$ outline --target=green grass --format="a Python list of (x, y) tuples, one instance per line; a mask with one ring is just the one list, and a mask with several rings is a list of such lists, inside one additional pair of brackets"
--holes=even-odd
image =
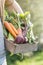
[(21, 57), (21, 55), (20, 54), (16, 54), (12, 56), (10, 56), (10, 53), (7, 53), (7, 61), (8, 65), (43, 65), (43, 51), (39, 51), (37, 52), (33, 52), (33, 55), (29, 57), (30, 56), (24, 56), (22, 60)]

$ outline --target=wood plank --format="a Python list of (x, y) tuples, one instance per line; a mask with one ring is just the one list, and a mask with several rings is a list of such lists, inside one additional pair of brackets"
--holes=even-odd
[(15, 50), (14, 53), (25, 53), (33, 51), (37, 51), (38, 47), (38, 44), (32, 44), (26, 43), (28, 44), (19, 44), (18, 47), (17, 45)]
[(7, 50), (15, 54), (18, 53), (25, 53), (33, 51), (37, 51), (38, 47), (38, 44), (37, 43), (33, 44), (26, 43), (24, 44), (16, 44), (10, 41), (6, 40), (5, 39), (6, 48)]

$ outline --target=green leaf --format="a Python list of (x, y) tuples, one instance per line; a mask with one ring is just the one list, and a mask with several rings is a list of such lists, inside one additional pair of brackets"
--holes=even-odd
[(9, 32), (8, 36), (8, 40), (13, 40), (14, 42), (14, 38)]
[(7, 33), (8, 34), (6, 29), (5, 28), (4, 26), (3, 32), (6, 37), (7, 37)]
[(28, 11), (23, 14), (26, 16), (30, 14), (30, 11)]
[(15, 18), (17, 18), (17, 13), (12, 11), (13, 12), (9, 12), (9, 15)]
[(10, 56), (13, 56), (14, 54), (15, 53), (10, 53)]
[(8, 13), (5, 9), (4, 11), (4, 15), (7, 16), (8, 14)]
[(24, 18), (24, 14), (19, 14), (19, 17)]

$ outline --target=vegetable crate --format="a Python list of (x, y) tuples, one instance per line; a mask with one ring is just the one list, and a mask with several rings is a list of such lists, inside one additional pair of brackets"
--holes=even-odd
[(25, 53), (35, 51), (37, 51), (38, 47), (38, 43), (32, 44), (27, 43), (25, 44), (18, 44), (11, 42), (13, 41), (7, 41), (9, 40), (5, 39), (6, 49), (12, 53), (16, 54), (17, 53)]
[[(14, 42), (9, 40), (9, 41), (7, 36), (5, 37), (5, 46), (6, 46), (6, 49), (12, 53), (16, 54), (16, 53), (26, 53), (31, 51), (37, 51), (38, 48), (38, 43), (37, 42), (33, 44), (31, 43), (30, 44), (26, 42), (25, 36), (26, 36), (26, 34), (27, 34), (27, 38), (29, 37), (29, 35), (33, 36), (32, 38), (33, 40), (34, 37), (31, 30), (32, 30), (32, 27), (30, 22), (30, 17), (28, 17), (26, 18), (27, 15), (28, 15), (29, 12), (26, 12), (25, 14), (21, 14), (19, 15), (19, 14), (17, 15), (17, 14), (14, 15), (13, 13), (12, 16), (8, 17), (9, 15), (7, 13), (5, 13), (6, 14), (7, 22), (5, 22), (6, 19), (4, 18), (5, 16), (4, 16), (4, 3), (6, 5), (7, 9), (11, 12), (13, 10), (14, 11), (15, 8), (15, 10), (18, 13), (22, 12), (23, 13), (21, 8), (20, 8), (20, 6), (18, 5), (18, 3), (16, 3), (16, 1), (14, 0), (14, 3), (13, 0), (9, 0), (9, 2), (7, 1), (5, 2), (5, 0), (3, 1), (1, 0), (1, 17), (3, 22), (4, 21), (3, 23), (5, 22), (5, 27), (6, 27), (8, 33), (11, 33), (13, 37), (14, 36), (14, 37), (17, 37), (16, 39), (16, 42)], [(16, 32), (18, 32), (18, 30), (16, 30), (16, 26), (15, 26), (15, 30), (14, 30), (14, 26), (13, 25), (14, 24), (14, 21), (13, 20), (15, 20), (14, 18), (17, 16), (17, 19), (16, 20), (18, 21), (16, 23), (18, 24), (18, 27), (20, 31), (22, 30), (22, 32), (20, 32), (20, 34), (14, 32), (16, 30)], [(20, 41), (20, 42), (17, 42), (18, 38), (21, 40), (22, 39), (23, 40), (22, 42)], [(30, 32), (29, 33), (27, 33), (28, 31), (31, 31), (31, 35)], [(26, 43), (23, 43), (24, 42), (24, 39)], [(23, 21), (27, 21), (25, 23)], [(17, 37), (17, 34), (18, 34), (18, 37)], [(12, 16), (14, 17), (13, 19)], [(30, 25), (28, 26), (29, 23)], [(11, 22), (12, 20), (13, 22)], [(22, 23), (20, 21), (22, 21)], [(21, 26), (21, 24), (23, 25)], [(24, 27), (22, 27), (24, 25)], [(8, 28), (8, 26), (10, 27)], [(23, 32), (23, 30), (25, 31)], [(13, 34), (12, 31), (13, 31)], [(19, 43), (19, 44), (16, 44)], [(29, 16), (31, 16), (29, 15)], [(6, 24), (6, 23), (8, 23)], [(28, 27), (30, 27), (28, 28)], [(23, 34), (25, 34), (23, 35)], [(20, 38), (22, 38), (20, 39)], [(19, 8), (19, 9), (18, 8)], [(16, 15), (16, 16), (15, 15)], [(15, 17), (14, 17), (15, 16)], [(19, 17), (18, 17), (19, 16)], [(11, 18), (10, 18), (11, 17)], [(25, 20), (24, 20), (25, 19)], [(10, 21), (10, 22), (9, 21)], [(15, 24), (16, 25), (16, 24)], [(8, 26), (7, 26), (8, 25)], [(10, 25), (10, 26), (9, 26)], [(12, 27), (11, 26), (12, 26)], [(26, 27), (27, 26), (27, 27)], [(29, 29), (29, 30), (28, 30)], [(28, 31), (27, 30), (28, 30)], [(27, 31), (27, 32), (26, 32)], [(14, 34), (15, 33), (15, 34)], [(6, 35), (6, 34), (5, 34)], [(15, 39), (14, 40), (15, 40)], [(17, 43), (16, 43), (17, 42)], [(23, 43), (23, 44), (22, 43)]]

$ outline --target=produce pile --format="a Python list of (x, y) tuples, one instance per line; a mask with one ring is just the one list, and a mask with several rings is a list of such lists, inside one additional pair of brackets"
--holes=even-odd
[(30, 21), (31, 15), (30, 17), (30, 12), (26, 12), (22, 14), (19, 14), (15, 12), (8, 12), (8, 10), (4, 10), (4, 28), (3, 26), (4, 30), (4, 35), (6, 39), (14, 41), (14, 42), (19, 44), (24, 43), (34, 43), (35, 39), (33, 32), (33, 31), (32, 28), (33, 30), (33, 25)]

